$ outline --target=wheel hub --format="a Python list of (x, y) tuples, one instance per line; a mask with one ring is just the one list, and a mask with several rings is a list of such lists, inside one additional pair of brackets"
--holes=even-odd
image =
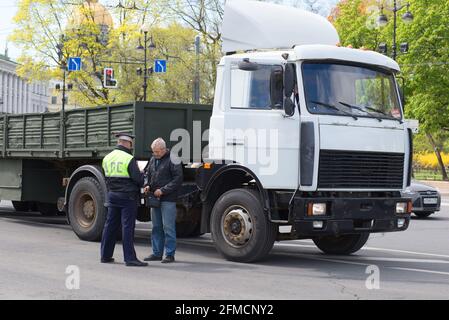
[(245, 245), (251, 239), (253, 231), (253, 223), (251, 217), (246, 209), (240, 206), (235, 206), (228, 209), (224, 215), (222, 221), (222, 231), (225, 239), (231, 246), (236, 247), (240, 247)]
[(96, 214), (96, 207), (95, 202), (93, 198), (90, 194), (86, 193), (80, 196), (76, 202), (75, 207), (75, 215), (79, 224), (85, 228), (89, 228), (94, 222)]
[(86, 218), (90, 220), (94, 216), (95, 212), (94, 202), (91, 200), (89, 200), (85, 202), (83, 206), (83, 213), (86, 217)]

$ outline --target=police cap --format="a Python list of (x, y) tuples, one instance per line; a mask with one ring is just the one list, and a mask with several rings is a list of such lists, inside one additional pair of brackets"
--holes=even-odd
[(120, 139), (118, 140), (123, 140), (133, 142), (135, 137), (134, 135), (124, 132), (118, 132), (114, 133), (116, 138)]

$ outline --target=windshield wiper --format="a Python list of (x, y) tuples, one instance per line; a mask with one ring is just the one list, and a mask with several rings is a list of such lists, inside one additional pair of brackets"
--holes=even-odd
[(328, 108), (334, 110), (341, 112), (348, 115), (352, 117), (353, 119), (358, 120), (358, 117), (349, 112), (342, 110), (331, 104), (326, 103), (317, 101), (309, 101), (309, 102), (323, 106)]
[(339, 101), (340, 104), (349, 108), (358, 110), (363, 112), (371, 116), (376, 119), (380, 122), (382, 122), (382, 119), (367, 111), (361, 107), (349, 104), (348, 103)]
[[(369, 110), (375, 112), (379, 113), (387, 117), (386, 118), (386, 119), (391, 120), (395, 120), (402, 124), (403, 122), (402, 120), (388, 114), (387, 114), (381, 110), (372, 107), (366, 106), (364, 108)], [(381, 122), (383, 118), (377, 117), (371, 113), (365, 110), (361, 107), (353, 105), (343, 102), (338, 102), (341, 104), (345, 106), (350, 108), (359, 110), (364, 112), (370, 115), (374, 118)]]
[(388, 114), (387, 114), (381, 110), (376, 108), (373, 108), (368, 106), (365, 108), (371, 111), (379, 113), (386, 116), (388, 119), (400, 121), (399, 122), (401, 125), (403, 122), (402, 120)]

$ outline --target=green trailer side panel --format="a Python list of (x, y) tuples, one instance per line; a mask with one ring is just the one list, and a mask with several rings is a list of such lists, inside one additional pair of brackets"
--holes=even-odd
[(181, 156), (184, 163), (195, 161), (201, 161), (201, 152), (195, 154), (195, 160), (193, 151), (195, 143), (201, 143), (201, 147), (196, 148), (201, 150), (208, 142), (201, 142), (201, 138), (204, 131), (209, 129), (209, 125), (211, 113), (211, 106), (187, 104), (159, 103), (154, 102), (152, 103), (136, 103), (136, 113), (135, 130), (136, 134), (135, 153), (136, 158), (146, 160), (151, 156), (150, 146), (154, 139), (161, 137), (165, 140), (169, 149), (180, 143), (190, 150), (187, 152), (183, 151), (177, 155)]
[(87, 157), (101, 158), (115, 146), (115, 139), (112, 132), (124, 131), (129, 132), (133, 132), (134, 124), (134, 107), (132, 103), (128, 105), (112, 106), (99, 108), (95, 108), (69, 111), (66, 115), (66, 141), (65, 156), (70, 158)]
[[(171, 135), (177, 129), (186, 130), (189, 138), (201, 142), (201, 133), (208, 129), (211, 112), (211, 106), (188, 104), (150, 102), (152, 103), (136, 102), (124, 104), (71, 110), (65, 113), (65, 134), (61, 136), (61, 113), (53, 113), (13, 115), (0, 115), (0, 158), (60, 160), (66, 159), (79, 160), (100, 160), (115, 147), (116, 141), (113, 132), (127, 132), (136, 135), (135, 156), (139, 159), (147, 159), (150, 155), (149, 146), (156, 137), (163, 137), (170, 148), (178, 142), (179, 137), (175, 135), (170, 139)], [(183, 153), (185, 163), (192, 159), (194, 144), (190, 141), (190, 152)], [(194, 131), (194, 121), (201, 121), (201, 129)], [(208, 142), (202, 142), (203, 147)]]
[(18, 160), (0, 159), (0, 199), (19, 201), (23, 199), (21, 199), (22, 193), (22, 160)]

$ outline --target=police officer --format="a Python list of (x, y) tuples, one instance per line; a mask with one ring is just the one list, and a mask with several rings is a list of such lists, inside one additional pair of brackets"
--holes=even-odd
[(122, 231), (124, 258), (126, 266), (147, 266), (148, 264), (140, 261), (137, 259), (134, 247), (134, 234), (135, 224), (140, 196), (140, 189), (144, 183), (144, 177), (138, 167), (137, 162), (133, 156), (131, 151), (133, 147), (134, 136), (126, 133), (119, 133), (115, 135), (118, 139), (118, 144), (116, 148), (103, 159), (103, 169), (106, 177), (106, 181), (108, 189), (108, 197), (107, 202), (108, 214), (106, 223), (104, 227), (101, 248), (101, 263), (114, 263), (113, 254), (119, 227), (121, 221), (122, 227)]

